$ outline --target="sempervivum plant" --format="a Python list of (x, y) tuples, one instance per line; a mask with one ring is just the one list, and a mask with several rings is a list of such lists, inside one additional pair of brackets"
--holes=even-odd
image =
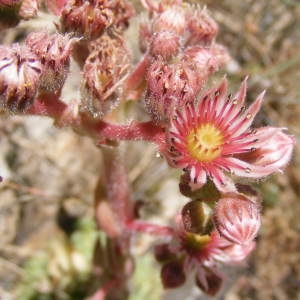
[[(259, 179), (283, 170), (290, 160), (295, 143), (294, 137), (286, 133), (286, 129), (267, 126), (255, 128), (253, 122), (263, 103), (264, 91), (251, 104), (246, 104), (247, 80), (243, 81), (237, 93), (233, 96), (228, 93), (228, 79), (223, 79), (219, 84), (211, 84), (211, 77), (226, 65), (231, 58), (225, 46), (216, 43), (218, 26), (206, 9), (176, 0), (153, 1), (145, 0), (141, 1), (148, 13), (148, 18), (141, 21), (138, 42), (142, 53), (135, 65), (124, 33), (135, 10), (128, 0), (49, 0), (46, 4), (49, 10), (58, 16), (57, 32), (32, 32), (19, 44), (0, 46), (0, 106), (6, 112), (53, 118), (56, 125), (71, 127), (76, 133), (87, 136), (94, 140), (103, 156), (103, 169), (96, 188), (94, 209), (98, 229), (105, 232), (106, 243), (96, 242), (94, 256), (102, 259), (101, 271), (94, 272), (99, 284), (91, 299), (126, 299), (128, 295), (128, 280), (134, 269), (134, 258), (131, 251), (133, 236), (138, 232), (166, 238), (154, 247), (155, 258), (162, 264), (161, 277), (164, 288), (175, 288), (184, 284), (188, 276), (194, 276), (197, 287), (209, 295), (217, 294), (225, 278), (220, 269), (222, 264), (228, 265), (243, 261), (255, 247), (255, 240), (261, 224), (261, 198), (249, 185), (240, 185), (239, 180)], [(178, 181), (181, 193), (190, 199), (173, 218), (175, 224), (157, 225), (139, 219), (138, 207), (119, 148), (120, 141), (137, 141), (153, 142), (170, 167), (182, 170), (183, 174)], [(69, 72), (71, 58), (78, 62), (82, 83), (78, 88), (82, 97), (69, 103), (60, 98)], [(38, 8), (37, 1), (1, 1), (1, 6), (16, 11), (17, 18), (33, 17)], [(130, 122), (122, 124), (121, 116), (130, 105), (135, 105), (140, 115)]]

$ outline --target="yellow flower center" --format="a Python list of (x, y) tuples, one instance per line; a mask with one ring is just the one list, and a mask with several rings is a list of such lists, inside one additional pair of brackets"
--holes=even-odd
[(220, 130), (210, 123), (200, 125), (198, 128), (193, 129), (187, 136), (187, 146), (188, 150), (192, 157), (196, 159), (201, 162), (209, 162), (213, 160), (219, 156), (222, 150), (223, 136)]

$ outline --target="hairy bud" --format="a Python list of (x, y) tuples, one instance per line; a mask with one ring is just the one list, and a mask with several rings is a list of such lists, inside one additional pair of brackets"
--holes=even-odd
[(154, 56), (160, 56), (164, 58), (164, 59), (168, 59), (177, 54), (179, 49), (180, 44), (180, 40), (178, 35), (177, 35), (172, 32), (166, 31), (162, 31), (155, 34), (150, 45), (150, 53)]
[(63, 30), (69, 32), (75, 32), (79, 34), (82, 34), (90, 38), (96, 38), (100, 36), (108, 26), (112, 25), (113, 21), (113, 13), (108, 7), (104, 6), (103, 7), (99, 6), (100, 2), (104, 1), (92, 0), (85, 1), (83, 0), (68, 0), (64, 8), (61, 13), (61, 21), (63, 26)]
[(194, 6), (190, 6), (186, 17), (187, 19), (187, 29), (188, 33), (187, 40), (187, 45), (199, 45), (206, 46), (210, 45), (216, 36), (218, 32), (218, 26), (216, 22), (209, 16), (206, 9), (200, 9), (199, 7), (195, 8)]
[(45, 32), (36, 32), (29, 35), (26, 40), (26, 44), (40, 59), (44, 67), (43, 72), (41, 78), (40, 88), (46, 90), (55, 91), (61, 88), (65, 81), (69, 66), (70, 58), (71, 53), (73, 45), (76, 40), (75, 38), (72, 38), (68, 35), (56, 34), (50, 35)]
[(208, 76), (217, 71), (221, 68), (224, 67), (226, 63), (231, 59), (227, 51), (223, 46), (216, 44), (209, 48), (200, 46), (195, 46), (187, 48), (184, 52), (183, 57), (184, 60), (194, 66), (197, 71), (198, 71), (202, 78), (206, 79)]
[(27, 20), (31, 18), (36, 17), (38, 12), (39, 1), (37, 0), (23, 0), (19, 12), (19, 16), (23, 19)]
[(95, 117), (100, 117), (107, 113), (116, 106), (121, 96), (121, 91), (120, 86), (127, 73), (129, 65), (129, 55), (124, 43), (124, 41), (119, 38), (112, 38), (107, 35), (103, 35), (100, 39), (96, 40), (91, 46), (91, 53), (87, 59), (83, 69), (83, 73), (84, 81), (82, 90), (83, 98), (82, 109), (90, 112)]
[(214, 211), (214, 221), (217, 229), (221, 236), (234, 243), (239, 244), (247, 244), (253, 241), (256, 236), (261, 224), (260, 215), (260, 208), (258, 204), (241, 195), (232, 194), (220, 199), (217, 204)]
[(167, 64), (161, 59), (157, 59), (149, 68), (146, 78), (148, 84), (148, 88), (145, 100), (145, 105), (148, 112), (154, 120), (162, 125), (168, 121), (170, 116), (173, 111), (174, 107), (183, 106), (188, 102), (194, 100), (194, 98), (197, 94), (199, 90), (199, 83), (198, 78), (194, 72), (186, 65), (181, 63)]
[(134, 10), (131, 4), (125, 0), (115, 0), (111, 1), (103, 0), (68, 0), (61, 13), (61, 20), (64, 31), (73, 32), (80, 34), (93, 39), (99, 37), (103, 34), (104, 30), (113, 25), (120, 27), (127, 27), (129, 18), (134, 14)]
[(33, 53), (26, 47), (22, 47), (17, 44), (15, 44), (10, 47), (6, 46), (0, 46), (0, 101), (2, 107), (13, 112), (22, 112), (28, 108), (32, 103), (36, 94), (39, 82), (39, 79), (43, 68), (39, 60), (34, 53)]
[(181, 35), (184, 33), (186, 20), (185, 19), (184, 10), (182, 7), (178, 6), (173, 6), (156, 16), (156, 17), (153, 21), (152, 28), (153, 32), (167, 31), (172, 32), (176, 34)]

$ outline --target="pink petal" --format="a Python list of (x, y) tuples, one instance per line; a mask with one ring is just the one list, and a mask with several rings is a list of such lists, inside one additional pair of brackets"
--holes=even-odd
[(243, 116), (238, 119), (237, 121), (230, 125), (228, 130), (232, 133), (231, 136), (234, 137), (238, 136), (244, 132), (249, 128), (253, 121), (253, 120), (258, 112), (260, 110), (263, 99), (265, 92), (262, 92), (257, 98), (254, 103), (250, 106)]

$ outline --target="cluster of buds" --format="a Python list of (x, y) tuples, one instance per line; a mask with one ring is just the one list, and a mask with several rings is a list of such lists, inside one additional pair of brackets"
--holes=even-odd
[(167, 125), (174, 107), (180, 107), (189, 102), (198, 94), (210, 75), (218, 70), (228, 62), (229, 56), (225, 48), (215, 43), (215, 38), (218, 31), (217, 23), (208, 15), (207, 11), (198, 6), (188, 5), (183, 5), (177, 1), (168, 2), (164, 0), (161, 6), (157, 6), (150, 1), (146, 1), (146, 6), (150, 11), (151, 18), (140, 26), (140, 43), (141, 51), (145, 53), (142, 61), (131, 78), (129, 86), (132, 86), (131, 82), (137, 83), (137, 77), (141, 77), (145, 78), (147, 85), (147, 89), (145, 101), (145, 106), (147, 111), (156, 122), (161, 125)]
[(59, 34), (50, 35), (46, 33), (38, 32), (40, 33), (33, 33), (28, 36), (24, 45), (15, 44), (11, 46), (0, 46), (0, 87), (1, 85), (0, 98), (1, 106), (6, 109), (12, 112), (23, 112), (31, 106), (38, 92), (45, 91), (57, 92), (62, 88), (68, 69), (72, 46), (74, 40), (67, 36)]

